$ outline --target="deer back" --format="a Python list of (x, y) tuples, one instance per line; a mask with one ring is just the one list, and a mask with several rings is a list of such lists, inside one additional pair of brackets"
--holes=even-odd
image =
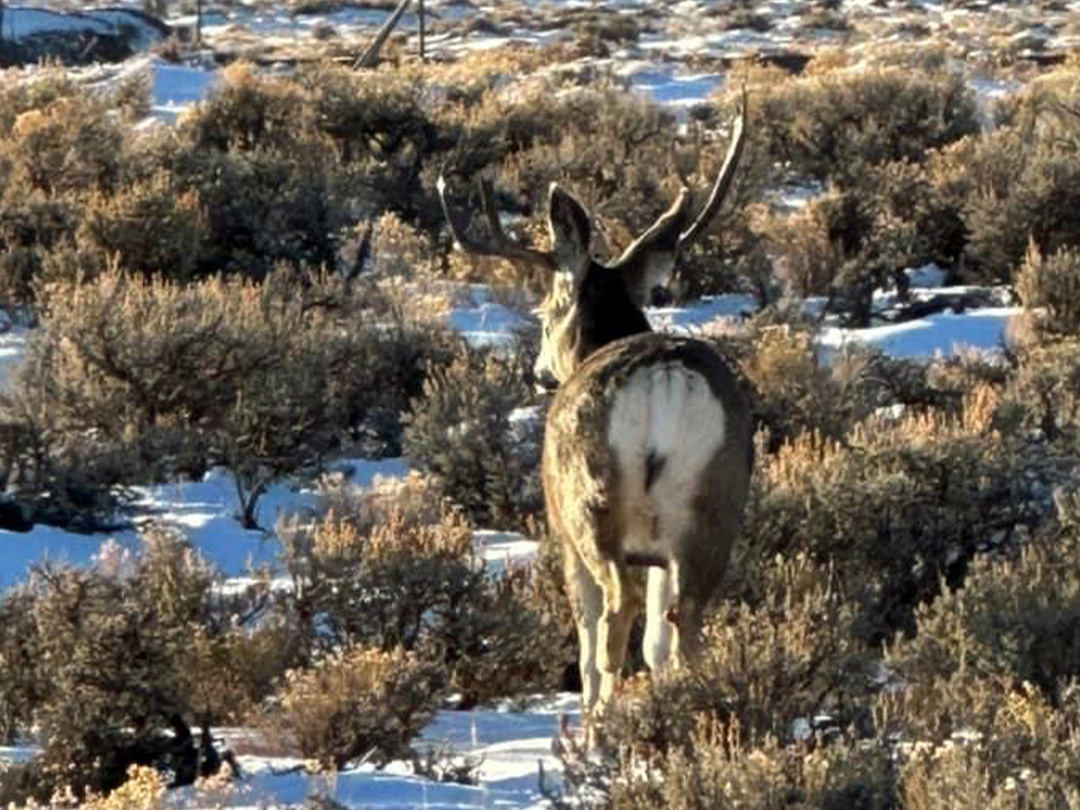
[(663, 565), (670, 557), (694, 557), (712, 572), (726, 563), (747, 490), (752, 462), (751, 423), (747, 398), (729, 367), (709, 345), (697, 340), (664, 334), (646, 333), (618, 340), (594, 353), (558, 391), (548, 412), (543, 457), (543, 480), (549, 519), (556, 534), (576, 546), (577, 553), (592, 563)]

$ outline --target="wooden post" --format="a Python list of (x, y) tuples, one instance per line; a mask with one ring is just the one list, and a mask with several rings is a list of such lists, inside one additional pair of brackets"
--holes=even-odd
[(425, 7), (424, 0), (418, 0), (418, 17), (419, 39), (419, 55), (422, 62), (426, 59), (425, 47)]
[(197, 49), (201, 49), (201, 32), (202, 22), (203, 0), (197, 0), (197, 10), (196, 33), (195, 45)]
[(389, 37), (394, 28), (400, 20), (408, 6), (412, 0), (403, 0), (381, 28), (372, 42), (356, 61), (354, 65), (355, 68), (375, 68), (379, 61), (381, 48)]

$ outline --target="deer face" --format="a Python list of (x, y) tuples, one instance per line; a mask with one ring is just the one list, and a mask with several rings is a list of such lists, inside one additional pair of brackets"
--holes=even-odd
[(568, 377), (581, 362), (578, 336), (580, 319), (576, 306), (576, 284), (569, 274), (560, 272), (553, 275), (551, 287), (536, 311), (541, 324), (541, 337), (540, 348), (534, 368), (534, 377), (539, 388), (551, 390)]

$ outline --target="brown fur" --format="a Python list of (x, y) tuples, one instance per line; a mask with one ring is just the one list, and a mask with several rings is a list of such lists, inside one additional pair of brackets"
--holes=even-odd
[[(744, 143), (743, 114), (734, 123), (727, 155), (702, 211), (691, 221), (688, 190), (611, 265), (598, 264), (590, 256), (591, 224), (587, 213), (574, 197), (554, 183), (549, 191), (549, 227), (553, 243), (549, 253), (521, 247), (505, 237), (493, 206), (490, 184), (481, 183), (481, 196), (490, 234), (487, 239), (471, 239), (453, 218), (441, 176), (438, 185), (443, 210), (457, 243), (472, 254), (495, 255), (558, 272), (541, 310), (544, 332), (534, 378), (544, 387), (562, 383), (547, 417), (542, 475), (550, 528), (564, 549), (565, 573), (578, 624), (586, 711), (610, 699), (625, 653), (631, 623), (645, 596), (650, 602), (649, 627), (658, 631), (650, 645), (652, 666), (665, 665), (673, 650), (694, 651), (704, 609), (721, 580), (739, 527), (753, 460), (748, 402), (728, 367), (705, 342), (653, 333), (642, 309), (653, 286), (667, 283), (680, 255), (711, 222), (731, 186)], [(698, 456), (691, 471), (679, 456), (646, 454), (641, 491), (620, 485), (617, 457), (609, 442), (612, 409), (619, 393), (637, 371), (657, 366), (683, 369), (706, 380), (723, 414), (724, 439), (702, 470)], [(660, 538), (660, 494), (694, 479), (699, 476), (683, 522), (680, 504), (667, 503), (668, 517), (686, 536)], [(629, 532), (635, 546), (645, 539), (656, 543), (657, 554), (623, 547)], [(647, 590), (642, 588), (646, 566), (664, 569), (668, 575), (649, 574)]]
[[(614, 395), (640, 367), (674, 362), (702, 375), (723, 407), (726, 417), (725, 440), (710, 461), (693, 500), (692, 530), (676, 541), (680, 575), (680, 601), (673, 613), (678, 619), (683, 655), (693, 657), (704, 611), (723, 578), (733, 543), (739, 531), (752, 468), (752, 428), (747, 398), (732, 373), (715, 351), (701, 341), (649, 332), (615, 341), (591, 355), (559, 390), (548, 413), (543, 459), (543, 480), (550, 527), (573, 562), (568, 580), (582, 622), (590, 620), (597, 608), (582, 608), (583, 601), (596, 598), (597, 586), (608, 607), (634, 617), (642, 601), (641, 560), (624, 556), (622, 544), (628, 522), (637, 518), (636, 504), (619, 503), (618, 471), (607, 434)], [(621, 668), (624, 650), (611, 650), (609, 665)], [(678, 458), (665, 459), (666, 467), (679, 464)]]

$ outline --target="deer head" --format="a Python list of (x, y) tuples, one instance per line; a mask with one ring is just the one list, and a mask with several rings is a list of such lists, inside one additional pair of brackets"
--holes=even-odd
[(490, 180), (480, 181), (480, 200), (489, 235), (482, 239), (470, 237), (449, 206), (444, 178), (439, 178), (438, 189), (443, 209), (458, 248), (473, 255), (497, 256), (525, 266), (542, 268), (553, 279), (539, 310), (543, 332), (540, 352), (535, 369), (536, 380), (542, 387), (551, 388), (566, 380), (587, 357), (610, 341), (651, 330), (643, 310), (654, 287), (668, 285), (681, 253), (688, 249), (717, 214), (731, 186), (744, 144), (743, 114), (735, 119), (728, 153), (702, 210), (693, 218), (690, 213), (690, 190), (684, 185), (675, 201), (651, 226), (638, 236), (612, 264), (601, 264), (593, 258), (590, 250), (592, 227), (587, 211), (570, 193), (554, 182), (548, 193), (548, 221), (552, 245), (548, 252), (525, 247), (506, 236), (499, 221)]

